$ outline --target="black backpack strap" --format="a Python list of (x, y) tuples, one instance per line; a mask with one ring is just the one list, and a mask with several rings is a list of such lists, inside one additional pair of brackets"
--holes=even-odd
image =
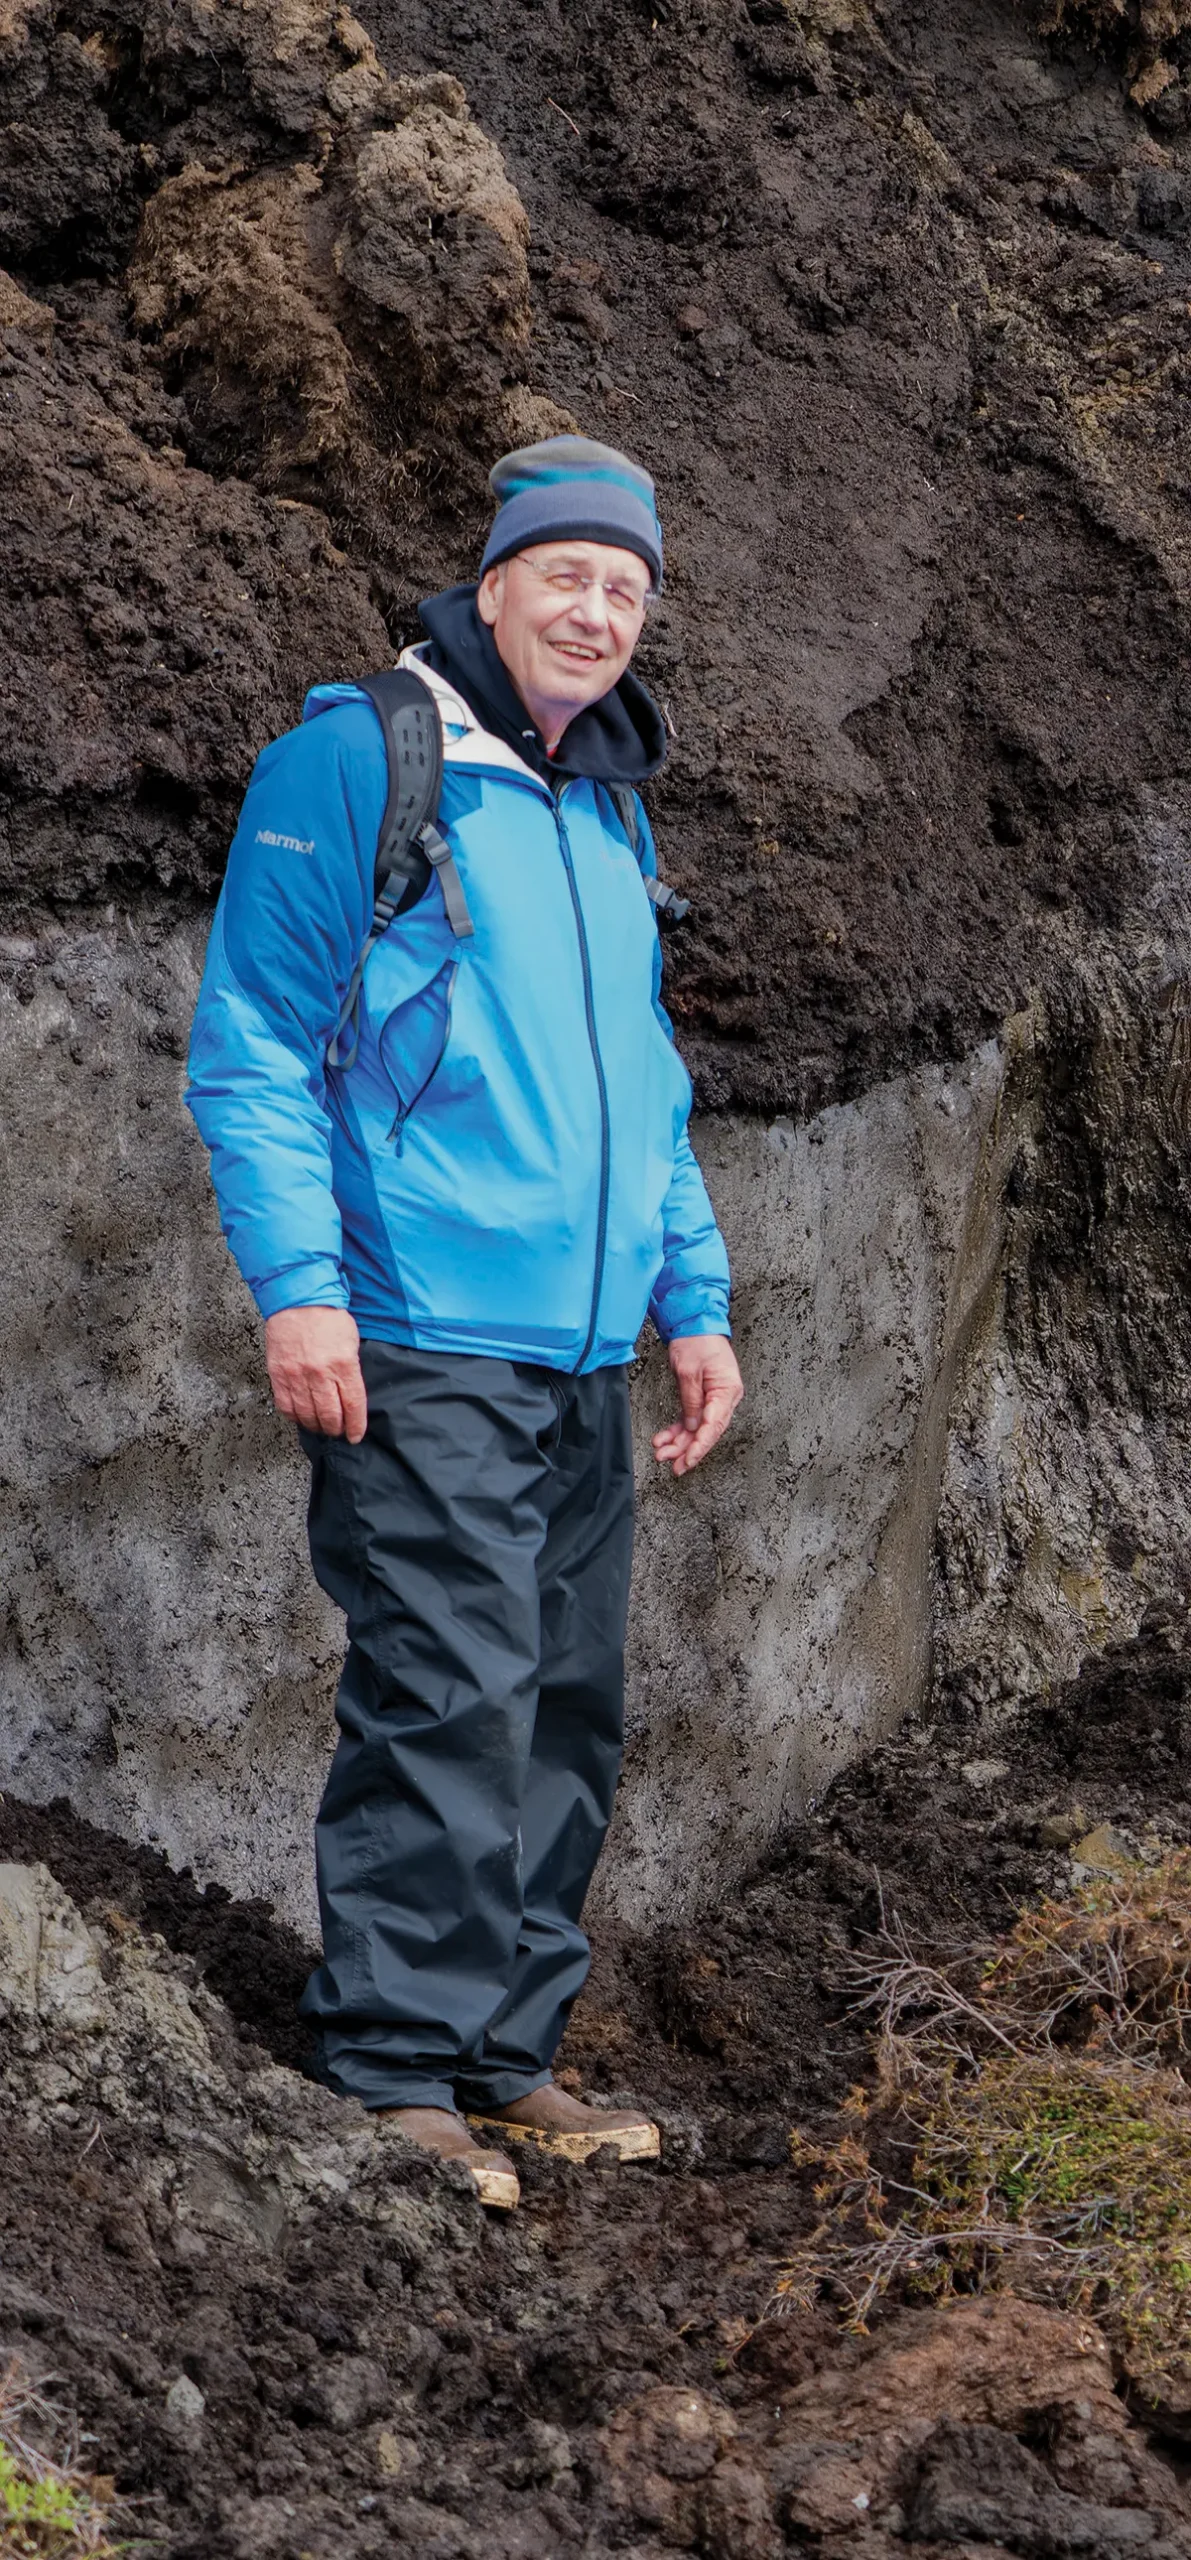
[(448, 920), (457, 939), (468, 938), (475, 932), (455, 860), (435, 823), (442, 788), (443, 754), (440, 714), (431, 690), (413, 670), (399, 667), (361, 680), (359, 688), (372, 702), (385, 738), (389, 787), (377, 844), (373, 914), (327, 1054), (330, 1067), (349, 1070), (358, 1052), (358, 1016), (363, 974), (369, 956), (395, 916), (415, 904), (424, 893), (433, 871), (440, 879)]
[[(640, 826), (637, 794), (631, 786), (619, 784), (606, 785), (635, 859), (640, 859)], [(643, 875), (644, 884), (658, 923), (678, 923), (689, 913), (690, 902), (658, 879)]]
[(631, 785), (611, 784), (606, 787), (635, 859), (639, 860), (640, 828), (637, 794)]

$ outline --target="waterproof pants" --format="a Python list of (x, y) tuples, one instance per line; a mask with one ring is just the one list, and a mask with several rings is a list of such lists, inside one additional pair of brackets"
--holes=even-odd
[(318, 2025), (326, 2080), (367, 2107), (504, 2105), (543, 2084), (590, 1959), (579, 1917), (611, 1813), (622, 1749), (623, 1651), (634, 1512), (626, 1371), (620, 1366), (577, 1376), (495, 1357), (426, 1353), (371, 1340), (360, 1349), (370, 1418), (361, 1444), (302, 1433), (313, 1471), (308, 1531), (316, 1576), (347, 1616), (349, 1647), (337, 1701), (339, 1738), (316, 1828), (324, 1959), (305, 1991), (302, 2012)]

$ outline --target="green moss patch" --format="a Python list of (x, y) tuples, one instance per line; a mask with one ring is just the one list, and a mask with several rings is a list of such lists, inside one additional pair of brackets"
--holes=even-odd
[(895, 1930), (856, 1986), (877, 2017), (878, 2093), (853, 2095), (853, 2131), (828, 2149), (794, 2136), (795, 2155), (816, 2172), (822, 2221), (779, 2278), (779, 2300), (836, 2299), (850, 2325), (863, 2328), (878, 2298), (890, 2289), (931, 2297), (995, 2286), (1093, 2311), (1108, 2331), (1129, 2381), (1154, 2401), (1191, 2376), (1191, 1853), (1181, 1851), (1122, 1877), (1103, 1878), (1026, 1913), (993, 1950), (971, 1949), (940, 1966), (921, 1961)]

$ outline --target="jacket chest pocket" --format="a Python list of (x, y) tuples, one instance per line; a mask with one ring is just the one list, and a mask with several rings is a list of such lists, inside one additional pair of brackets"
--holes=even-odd
[(432, 980), (388, 1015), (380, 1031), (378, 1046), (382, 1066), (394, 1093), (397, 1107), (389, 1134), (396, 1153), (401, 1154), (408, 1122), (425, 1097), (442, 1064), (450, 1036), (453, 997), (459, 966), (457, 955), (446, 960)]

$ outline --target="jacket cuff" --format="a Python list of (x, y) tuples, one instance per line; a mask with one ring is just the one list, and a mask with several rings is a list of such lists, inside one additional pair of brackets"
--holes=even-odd
[(328, 1256), (293, 1265), (254, 1291), (257, 1305), (263, 1319), (294, 1307), (321, 1306), (347, 1310), (351, 1302), (340, 1265)]
[(691, 1283), (666, 1292), (662, 1303), (651, 1301), (650, 1312), (657, 1331), (664, 1341), (707, 1335), (717, 1335), (730, 1339), (732, 1334), (726, 1293), (718, 1289), (700, 1302), (691, 1303), (694, 1293)]

